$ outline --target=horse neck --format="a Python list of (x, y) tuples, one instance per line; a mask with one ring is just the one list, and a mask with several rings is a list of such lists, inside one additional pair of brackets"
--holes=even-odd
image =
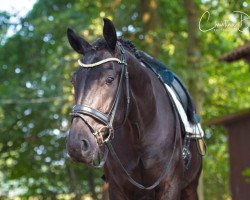
[(149, 69), (148, 69), (144, 66), (142, 64), (136, 57), (129, 52), (128, 51), (127, 58), (128, 69), (130, 80), (131, 104), (129, 119), (132, 121), (140, 124), (140, 128), (146, 128), (146, 125), (149, 125), (151, 121), (152, 122), (154, 117), (156, 113), (156, 103), (155, 89), (153, 83), (152, 77), (149, 72)]

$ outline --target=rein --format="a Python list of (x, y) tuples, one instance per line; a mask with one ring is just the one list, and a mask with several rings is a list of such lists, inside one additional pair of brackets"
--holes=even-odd
[[(122, 86), (123, 81), (125, 78), (126, 102), (126, 106), (125, 110), (124, 119), (121, 126), (123, 126), (127, 118), (129, 110), (130, 100), (129, 80), (127, 67), (126, 60), (125, 51), (121, 44), (119, 43), (121, 54), (121, 59), (115, 58), (109, 58), (90, 64), (85, 64), (78, 60), (78, 62), (81, 67), (90, 68), (95, 67), (108, 62), (116, 62), (122, 65), (122, 69), (120, 79), (118, 85), (117, 90), (113, 104), (108, 114), (103, 113), (95, 108), (92, 108), (86, 105), (74, 105), (71, 113), (72, 119), (79, 116), (83, 121), (89, 128), (92, 133), (96, 138), (99, 146), (105, 145), (105, 150), (104, 155), (99, 165), (93, 167), (99, 168), (103, 167), (106, 161), (108, 153), (109, 151), (114, 160), (115, 160), (127, 177), (130, 183), (137, 187), (141, 189), (147, 190), (151, 190), (157, 186), (158, 186), (165, 176), (170, 168), (170, 164), (173, 159), (176, 148), (177, 138), (177, 126), (174, 134), (174, 142), (173, 140), (174, 145), (172, 153), (168, 162), (165, 163), (163, 168), (164, 168), (158, 179), (149, 187), (144, 186), (133, 179), (129, 173), (125, 168), (116, 153), (111, 143), (111, 139), (113, 139), (114, 135), (113, 121), (116, 113), (119, 101), (121, 96)], [(95, 130), (84, 118), (85, 115), (89, 116), (95, 119), (105, 125), (98, 130)], [(175, 124), (177, 120), (177, 115), (175, 105), (171, 96), (167, 90), (167, 93), (172, 103), (172, 107), (174, 114)], [(108, 135), (104, 139), (104, 134), (105, 130), (108, 130)]]

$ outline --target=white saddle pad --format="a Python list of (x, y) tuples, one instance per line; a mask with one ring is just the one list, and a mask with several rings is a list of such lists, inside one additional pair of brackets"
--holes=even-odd
[(196, 124), (191, 123), (189, 122), (185, 111), (172, 88), (165, 84), (166, 87), (172, 97), (174, 101), (179, 114), (183, 123), (185, 127), (185, 130), (187, 134), (187, 137), (192, 138), (202, 138), (204, 136), (204, 132), (201, 127), (200, 123)]

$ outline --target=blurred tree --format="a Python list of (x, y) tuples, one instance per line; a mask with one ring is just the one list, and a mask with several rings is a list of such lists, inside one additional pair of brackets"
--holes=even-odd
[(11, 25), (9, 20), (10, 18), (10, 14), (5, 12), (1, 12), (0, 15), (0, 22), (1, 20), (0, 29), (0, 44), (3, 45), (6, 40), (6, 35), (8, 30), (10, 26)]
[[(200, 53), (199, 64), (192, 60), (186, 50), (194, 51), (193, 42), (189, 38), (193, 30), (186, 19), (187, 7), (183, 7), (182, 1), (149, 0), (145, 1), (137, 0), (132, 2), (127, 0), (104, 1), (76, 0), (39, 0), (35, 5), (31, 12), (20, 21), (19, 28), (13, 36), (9, 37), (7, 32), (11, 25), (9, 21), (11, 14), (5, 13), (0, 13), (0, 77), (1, 81), (0, 90), (1, 95), (0, 104), (0, 129), (1, 133), (0, 142), (0, 191), (2, 196), (18, 193), (26, 200), (31, 196), (36, 196), (42, 199), (52, 199), (57, 198), (62, 194), (70, 194), (71, 198), (78, 199), (85, 194), (89, 194), (95, 199), (101, 199), (101, 172), (72, 162), (67, 157), (65, 149), (65, 139), (70, 121), (68, 114), (73, 103), (72, 88), (70, 84), (70, 75), (76, 68), (78, 55), (69, 48), (66, 37), (66, 29), (69, 25), (90, 42), (102, 35), (102, 17), (110, 17), (116, 25), (118, 35), (126, 37), (134, 42), (138, 48), (156, 56), (182, 77), (191, 90), (202, 81), (202, 91), (194, 89), (204, 100), (201, 115), (206, 119), (238, 110), (250, 106), (250, 97), (249, 70), (248, 66), (241, 62), (230, 65), (218, 62), (219, 56), (249, 39), (249, 31), (245, 33), (229, 29), (206, 32), (198, 32)], [(204, 175), (205, 195), (213, 199), (225, 199), (230, 196), (228, 186), (228, 158), (225, 131), (211, 127), (208, 136), (208, 154), (204, 160)], [(231, 13), (235, 10), (242, 10), (247, 13), (250, 9), (248, 3), (242, 0), (235, 2), (228, 0), (220, 1), (195, 1), (197, 8), (200, 12), (195, 15), (194, 30), (202, 13), (209, 10), (213, 19), (207, 22), (207, 26), (213, 25), (215, 22), (233, 17), (238, 20), (240, 16)], [(199, 76), (199, 80), (194, 79)]]
[[(68, 115), (72, 99), (71, 88), (69, 82), (72, 69), (70, 61), (67, 61), (65, 57), (69, 54), (66, 41), (65, 33), (67, 25), (61, 24), (69, 19), (78, 18), (78, 22), (72, 21), (80, 24), (81, 16), (80, 11), (76, 12), (70, 9), (72, 5), (70, 1), (38, 1), (31, 12), (24, 18), (20, 22), (21, 28), (15, 35), (5, 41), (0, 48), (1, 56), (0, 66), (3, 72), (0, 76), (3, 83), (0, 88), (1, 94), (1, 132), (6, 134), (1, 136), (0, 148), (1, 152), (0, 159), (0, 168), (3, 174), (3, 181), (5, 184), (5, 189), (2, 193), (8, 195), (18, 191), (22, 193), (24, 197), (35, 196), (54, 199), (57, 194), (72, 193), (78, 200), (84, 193), (86, 194), (96, 181), (91, 183), (92, 185), (88, 182), (89, 170), (87, 167), (81, 168), (68, 161), (65, 149), (65, 138), (68, 127)], [(6, 17), (1, 22), (1, 26), (5, 25), (8, 18)], [(94, 177), (99, 176), (101, 172), (91, 172)]]

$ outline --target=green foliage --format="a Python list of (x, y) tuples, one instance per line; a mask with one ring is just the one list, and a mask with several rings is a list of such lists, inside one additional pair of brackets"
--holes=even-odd
[[(102, 17), (110, 17), (116, 25), (119, 34), (132, 40), (136, 45), (138, 49), (142, 49), (155, 56), (168, 65), (187, 82), (192, 74), (187, 63), (187, 30), (185, 13), (181, 1), (158, 0), (159, 27), (146, 32), (141, 19), (141, 1), (124, 1), (54, 0), (39, 0), (35, 5), (31, 12), (21, 20), (18, 29), (9, 21), (11, 14), (7, 13), (0, 13), (0, 78), (1, 82), (0, 89), (0, 129), (1, 133), (0, 142), (0, 196), (18, 193), (25, 199), (31, 196), (52, 199), (59, 194), (70, 194), (74, 195), (90, 193), (90, 180), (94, 177), (97, 192), (101, 184), (100, 177), (103, 171), (97, 171), (90, 168), (72, 163), (67, 157), (65, 149), (65, 140), (70, 120), (68, 114), (73, 103), (72, 88), (70, 84), (70, 75), (76, 68), (76, 61), (79, 56), (70, 49), (66, 37), (66, 28), (71, 27), (88, 40), (93, 41), (102, 35)], [(224, 30), (205, 32), (199, 32), (202, 53), (201, 74), (204, 84), (205, 105), (201, 114), (204, 120), (236, 111), (250, 106), (250, 95), (249, 68), (243, 61), (232, 64), (223, 63), (218, 60), (220, 56), (250, 39), (249, 33), (245, 34), (236, 31)], [(225, 199), (229, 198), (227, 138), (225, 131), (214, 127), (209, 127), (211, 136), (207, 139), (208, 147), (208, 154), (204, 159), (204, 182), (205, 196), (212, 197), (209, 199)], [(197, 1), (200, 13), (210, 10), (211, 16), (216, 22), (228, 17), (235, 10), (241, 10), (247, 13), (250, 8), (242, 1), (233, 2), (229, 0), (221, 1)], [(11, 27), (17, 31), (15, 35), (8, 37), (7, 30)]]
[(250, 183), (250, 168), (245, 169), (242, 173), (242, 177), (243, 175), (245, 177), (245, 181), (248, 183)]
[(7, 31), (10, 26), (10, 21), (9, 23), (10, 18), (10, 14), (9, 14), (5, 12), (0, 12), (0, 22), (1, 20), (0, 29), (0, 44), (3, 45), (6, 40), (6, 35)]
[(211, 200), (222, 199), (228, 199), (230, 196), (229, 187), (230, 189), (229, 182), (229, 159), (227, 143), (227, 137), (225, 129), (215, 127), (211, 127), (207, 130), (209, 133), (213, 133), (212, 137), (208, 137), (207, 142), (208, 147), (207, 154), (204, 158), (203, 174), (204, 180), (204, 196), (207, 197), (209, 196)]

